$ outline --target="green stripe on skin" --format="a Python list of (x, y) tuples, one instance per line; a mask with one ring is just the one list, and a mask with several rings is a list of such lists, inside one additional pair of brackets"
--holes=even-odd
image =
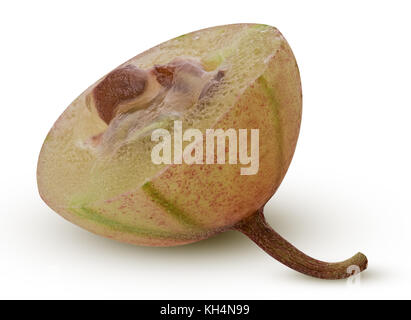
[(271, 26), (264, 24), (258, 24), (251, 26), (252, 29), (263, 30), (267, 29), (272, 28)]
[(201, 228), (200, 224), (182, 210), (178, 208), (173, 204), (168, 201), (153, 185), (151, 182), (146, 182), (142, 187), (142, 189), (151, 199), (182, 224), (191, 228), (197, 229)]
[(262, 74), (257, 80), (257, 82), (261, 87), (270, 102), (270, 105), (272, 105), (272, 109), (274, 114), (274, 125), (276, 130), (277, 136), (279, 157), (281, 162), (282, 167), (283, 167), (284, 159), (283, 160), (284, 155), (283, 150), (283, 134), (281, 125), (280, 120), (280, 116), (278, 108), (279, 104), (275, 96), (274, 90), (273, 89), (269, 87), (268, 83), (265, 77)]
[(195, 237), (184, 234), (181, 234), (163, 231), (129, 225), (105, 217), (97, 211), (93, 209), (85, 207), (81, 207), (79, 208), (69, 208), (69, 211), (77, 216), (94, 222), (109, 228), (115, 231), (124, 232), (135, 235), (145, 237), (150, 237), (160, 239), (193, 240)]

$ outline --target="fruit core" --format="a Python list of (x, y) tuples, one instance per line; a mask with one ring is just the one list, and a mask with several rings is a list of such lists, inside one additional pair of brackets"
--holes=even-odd
[(149, 69), (141, 69), (132, 64), (119, 67), (108, 74), (91, 92), (95, 108), (99, 116), (108, 126), (105, 131), (91, 138), (90, 144), (95, 147), (99, 146), (105, 141), (111, 141), (120, 139), (114, 137), (119, 131), (140, 132), (142, 128), (148, 127), (152, 124), (168, 117), (179, 118), (189, 109), (200, 100), (205, 98), (211, 93), (213, 88), (223, 79), (225, 72), (220, 70), (205, 71), (201, 63), (193, 58), (183, 58), (179, 57), (164, 65), (156, 65)]
[(220, 70), (208, 72), (204, 70), (200, 62), (194, 59), (188, 58), (177, 58), (167, 64), (163, 65), (157, 65), (147, 70), (141, 69), (132, 64), (120, 67), (109, 73), (94, 89), (92, 93), (96, 109), (101, 119), (109, 125), (115, 117), (126, 113), (157, 106), (156, 110), (158, 114), (174, 111), (179, 112), (183, 112), (206, 95), (211, 86), (222, 79), (224, 72)]

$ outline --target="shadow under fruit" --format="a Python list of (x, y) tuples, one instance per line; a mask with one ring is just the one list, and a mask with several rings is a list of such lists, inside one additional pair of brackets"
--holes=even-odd
[[(367, 266), (367, 259), (361, 252), (344, 262), (328, 263), (312, 259), (299, 251), (275, 232), (266, 222), (263, 215), (263, 207), (276, 191), (288, 169), (295, 149), (301, 121), (302, 101), (299, 71), (291, 49), (279, 31), (272, 26), (252, 24), (235, 24), (196, 31), (165, 42), (127, 61), (88, 88), (64, 111), (46, 137), (38, 161), (37, 177), (40, 196), (52, 209), (68, 220), (90, 231), (119, 241), (148, 246), (172, 246), (198, 241), (230, 229), (235, 229), (245, 234), (270, 255), (284, 264), (302, 273), (319, 278), (336, 279), (349, 277), (348, 268), (355, 264), (362, 272)], [(151, 140), (151, 133), (160, 127), (173, 133), (174, 120), (180, 120), (184, 128), (196, 128), (203, 132), (207, 129), (259, 129), (259, 171), (253, 175), (240, 175), (241, 164), (154, 164), (151, 158), (151, 152), (157, 143)]]

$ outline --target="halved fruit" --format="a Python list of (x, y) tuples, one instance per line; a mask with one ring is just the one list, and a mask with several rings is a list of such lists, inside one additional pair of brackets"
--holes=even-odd
[[(118, 240), (135, 244), (154, 246), (170, 246), (198, 241), (228, 229), (236, 229), (246, 234), (270, 254), (298, 271), (321, 278), (342, 278), (350, 275), (345, 268), (357, 263), (362, 271), (366, 266), (366, 257), (360, 254), (351, 260), (337, 264), (322, 263), (300, 254), (266, 225), (262, 216), (262, 208), (278, 188), (287, 170), (293, 155), (300, 127), (302, 102), (300, 78), (296, 61), (288, 44), (279, 31), (272, 26), (251, 24), (238, 24), (205, 29), (184, 35), (161, 44), (124, 63), (91, 86), (70, 105), (53, 126), (44, 143), (38, 162), (38, 184), (41, 197), (54, 210), (70, 221), (92, 232)], [(155, 129), (167, 129), (174, 140), (174, 123), (179, 120), (184, 130), (194, 128), (205, 134), (210, 129), (259, 130), (259, 167), (255, 174), (241, 175), (242, 163), (189, 164), (184, 162), (171, 164), (153, 162), (151, 154), (157, 143), (151, 136)], [(186, 140), (181, 149), (189, 144)], [(230, 151), (226, 149), (226, 160)]]

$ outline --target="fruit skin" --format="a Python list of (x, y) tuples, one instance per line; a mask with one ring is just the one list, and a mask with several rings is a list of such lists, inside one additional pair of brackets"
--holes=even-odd
[[(294, 152), (300, 127), (302, 104), (300, 77), (295, 59), (287, 42), (274, 27), (244, 24), (209, 28), (210, 32), (233, 28), (259, 29), (273, 33), (273, 41), (280, 39), (280, 44), (265, 63), (263, 71), (243, 89), (238, 91), (233, 106), (214, 123), (213, 128), (229, 129), (256, 128), (260, 129), (260, 160), (258, 174), (247, 176), (240, 175), (240, 165), (172, 165), (163, 168), (142, 185), (136, 184), (119, 173), (118, 177), (96, 179), (94, 184), (89, 185), (84, 180), (100, 161), (110, 164), (110, 160), (99, 155), (95, 161), (94, 155), (77, 146), (77, 131), (70, 128), (76, 124), (81, 115), (88, 118), (81, 120), (81, 137), (87, 134), (91, 137), (106, 127), (93, 111), (85, 114), (85, 109), (93, 109), (92, 103), (86, 98), (95, 85), (86, 90), (58, 120), (46, 139), (39, 157), (38, 170), (38, 184), (41, 197), (54, 210), (70, 221), (92, 232), (121, 241), (140, 245), (159, 246), (178, 245), (197, 241), (231, 228), (241, 220), (251, 215), (268, 201), (278, 188), (287, 170)], [(96, 194), (117, 188), (125, 192), (99, 200)], [(73, 198), (70, 186), (75, 186), (78, 175), (79, 195)], [(67, 196), (62, 184), (69, 180)], [(56, 158), (61, 167), (51, 165)], [(127, 167), (127, 159), (122, 159), (122, 163)], [(60, 143), (65, 147), (58, 151)], [(57, 182), (51, 183), (53, 176)]]

